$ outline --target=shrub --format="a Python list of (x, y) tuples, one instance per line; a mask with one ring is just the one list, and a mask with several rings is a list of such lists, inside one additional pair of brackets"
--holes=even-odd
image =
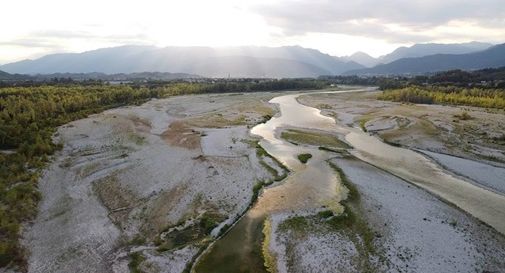
[(308, 153), (303, 153), (305, 154), (300, 154), (297, 156), (300, 162), (305, 164), (306, 162), (307, 164), (308, 160), (312, 158), (312, 155)]

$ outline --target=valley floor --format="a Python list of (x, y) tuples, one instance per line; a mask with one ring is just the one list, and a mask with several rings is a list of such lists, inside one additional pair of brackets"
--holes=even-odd
[[(23, 244), (28, 251), (28, 272), (191, 272), (195, 260), (204, 259), (212, 250), (211, 242), (225, 240), (227, 235), (237, 236), (233, 226), (245, 213), (257, 210), (252, 204), (265, 185), (263, 199), (271, 198), (270, 203), (259, 200), (257, 204), (279, 208), (291, 203), (289, 195), (290, 182), (317, 183), (297, 176), (295, 171), (309, 169), (298, 162), (289, 170), (257, 144), (260, 139), (249, 132), (252, 127), (280, 114), (278, 105), (267, 102), (280, 93), (250, 93), (183, 96), (151, 101), (140, 106), (113, 109), (60, 127), (54, 140), (64, 144), (63, 150), (57, 154), (39, 182), (42, 197), (37, 218), (25, 227)], [(274, 272), (505, 272), (505, 236), (468, 213), (427, 191), (384, 170), (358, 159), (339, 132), (323, 132), (286, 126), (276, 132), (299, 149), (318, 152), (308, 164), (318, 170), (313, 164), (333, 164), (335, 175), (326, 186), (343, 192), (327, 194), (326, 199), (339, 195), (336, 202), (312, 203), (291, 209), (272, 209), (263, 222), (260, 249), (252, 250), (264, 260), (265, 271)], [(299, 103), (322, 110), (322, 114), (333, 118), (339, 124), (362, 128), (387, 143), (412, 149), (443, 167), (447, 173), (500, 196), (505, 196), (505, 112), (475, 108), (432, 105), (409, 105), (375, 100), (376, 91), (335, 94), (314, 93), (297, 97)], [(312, 193), (301, 191), (299, 196), (324, 196), (313, 187), (299, 187)], [(250, 266), (233, 272), (255, 272)], [(458, 118), (466, 111), (472, 119)], [(317, 145), (314, 141), (325, 141), (326, 145)]]

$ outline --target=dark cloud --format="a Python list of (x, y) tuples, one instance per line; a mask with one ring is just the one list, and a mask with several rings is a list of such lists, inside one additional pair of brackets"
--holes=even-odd
[[(383, 39), (393, 42), (420, 42), (434, 39), (426, 31), (446, 24), (451, 21), (458, 20), (471, 21), (488, 28), (505, 28), (505, 4), (503, 0), (392, 0), (349, 0), (345, 1), (317, 0), (286, 0), (275, 4), (256, 7), (256, 12), (264, 17), (270, 25), (280, 27), (287, 36), (312, 32), (327, 33), (337, 33), (371, 37)], [(393, 24), (403, 29), (389, 28)]]

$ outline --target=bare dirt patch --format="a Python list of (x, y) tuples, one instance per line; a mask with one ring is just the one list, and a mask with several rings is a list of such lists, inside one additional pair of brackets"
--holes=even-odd
[(93, 188), (103, 204), (108, 209), (110, 218), (117, 226), (124, 228), (129, 214), (133, 208), (138, 203), (138, 199), (131, 191), (124, 187), (122, 187), (115, 174), (114, 174), (98, 180), (93, 183)]
[(170, 145), (181, 147), (189, 149), (200, 149), (201, 134), (190, 127), (185, 123), (180, 121), (176, 121), (171, 123), (166, 131), (162, 133), (161, 137)]

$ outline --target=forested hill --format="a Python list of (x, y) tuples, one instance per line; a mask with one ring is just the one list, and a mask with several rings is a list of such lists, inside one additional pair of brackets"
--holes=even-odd
[(0, 70), (0, 80), (7, 80), (11, 79), (12, 76), (10, 74)]

